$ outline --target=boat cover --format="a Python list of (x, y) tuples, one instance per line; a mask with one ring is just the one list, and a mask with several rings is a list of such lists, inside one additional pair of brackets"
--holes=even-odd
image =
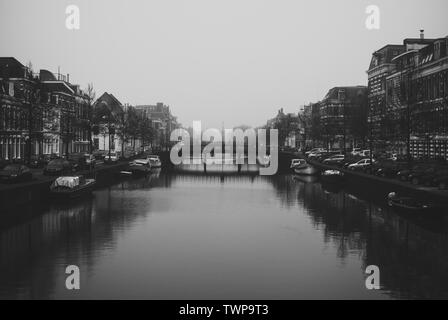
[(80, 177), (76, 176), (69, 176), (71, 177), (66, 176), (64, 177), (60, 177), (55, 180), (53, 184), (53, 187), (62, 187), (73, 188), (80, 185)]

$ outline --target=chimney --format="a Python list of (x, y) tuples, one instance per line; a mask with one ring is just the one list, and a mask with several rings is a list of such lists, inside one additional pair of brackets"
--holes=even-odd
[(422, 39), (423, 41), (424, 37), (424, 29), (421, 29), (420, 32), (420, 39)]

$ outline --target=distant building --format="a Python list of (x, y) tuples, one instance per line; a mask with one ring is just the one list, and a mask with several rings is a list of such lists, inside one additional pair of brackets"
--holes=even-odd
[(321, 116), (320, 112), (321, 106), (321, 102), (307, 104), (303, 108), (303, 112), (298, 116), (301, 118), (304, 125), (303, 127), (303, 131), (304, 149), (309, 149), (323, 146), (322, 134), (321, 127)]
[(116, 152), (122, 150), (122, 142), (117, 134), (120, 129), (121, 124), (119, 120), (123, 115), (124, 111), (124, 106), (112, 93), (105, 92), (94, 102), (93, 107), (94, 121), (96, 125), (94, 130), (93, 141), (94, 149), (99, 150)]
[(320, 124), (322, 131), (322, 137), (326, 145), (332, 148), (342, 149), (356, 147), (359, 143), (363, 143), (366, 136), (367, 120), (367, 87), (363, 86), (349, 86), (347, 87), (336, 87), (331, 89), (320, 103)]
[(299, 117), (297, 113), (284, 113), (283, 107), (278, 110), (277, 116), (273, 118), (268, 120), (266, 124), (267, 129), (278, 129), (278, 142), (280, 147), (300, 148), (301, 138), (301, 125)]
[(170, 135), (172, 131), (178, 127), (177, 119), (171, 114), (170, 107), (159, 101), (156, 105), (136, 105), (135, 109), (143, 112), (144, 116), (148, 118), (151, 122), (152, 127), (154, 131), (154, 135), (152, 145), (158, 147), (166, 147), (169, 145)]

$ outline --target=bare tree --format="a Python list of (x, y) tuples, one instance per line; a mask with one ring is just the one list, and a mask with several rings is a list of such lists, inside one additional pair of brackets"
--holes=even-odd
[(92, 132), (94, 124), (93, 119), (93, 102), (95, 98), (96, 94), (92, 83), (89, 83), (87, 87), (86, 93), (88, 101), (88, 116), (89, 120), (88, 127), (89, 150), (90, 155), (91, 154), (93, 150), (92, 141)]

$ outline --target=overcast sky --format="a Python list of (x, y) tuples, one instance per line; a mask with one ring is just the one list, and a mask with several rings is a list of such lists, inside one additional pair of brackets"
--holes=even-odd
[[(221, 127), (222, 123), (228, 128), (238, 124), (261, 125), (282, 107), (288, 112), (297, 112), (300, 105), (321, 99), (331, 87), (342, 85), (367, 85), (366, 73), (372, 52), (389, 43), (401, 44), (404, 37), (418, 37), (420, 28), (425, 28), (427, 37), (448, 36), (448, 2), (444, 0), (370, 0), (316, 0), (310, 1), (288, 0), (101, 0), (43, 0), (39, 1), (11, 0), (0, 0), (0, 56), (13, 56), (23, 63), (32, 61), (35, 70), (46, 69), (56, 72), (59, 65), (62, 73), (70, 73), (70, 81), (85, 87), (89, 81), (93, 83), (98, 96), (105, 91), (112, 92), (122, 103), (141, 104), (153, 104), (157, 102), (168, 104), (184, 126), (191, 126), (192, 120), (201, 120), (207, 126)], [(381, 19), (380, 31), (365, 29), (366, 8), (370, 3), (380, 7)], [(65, 26), (65, 7), (70, 4), (77, 4), (80, 10), (80, 30), (68, 30)]]

